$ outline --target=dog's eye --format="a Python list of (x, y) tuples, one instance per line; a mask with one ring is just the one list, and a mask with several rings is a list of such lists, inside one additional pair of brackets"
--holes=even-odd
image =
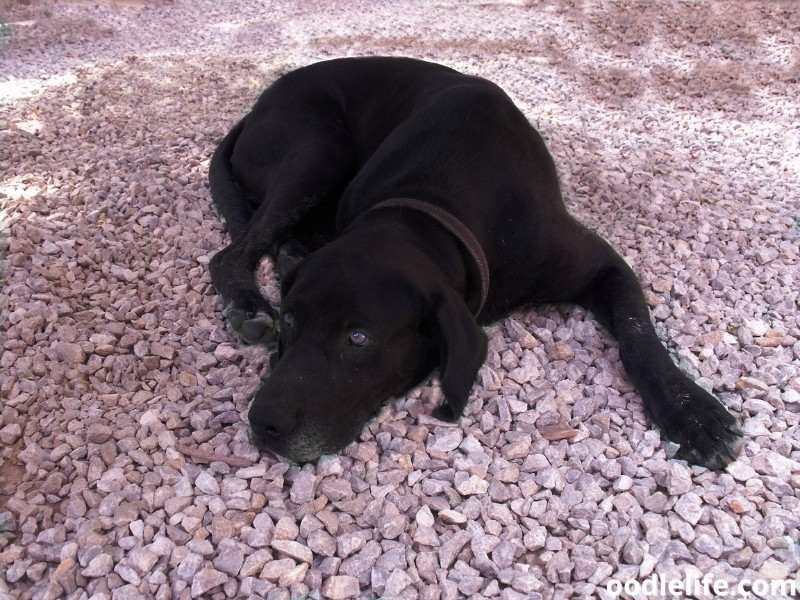
[(288, 313), (284, 313), (282, 319), (284, 324), (288, 327), (292, 327), (294, 323), (294, 318), (292, 314), (287, 312)]
[(362, 346), (366, 345), (369, 339), (367, 335), (360, 331), (357, 330), (350, 333), (349, 338), (350, 343), (356, 346)]

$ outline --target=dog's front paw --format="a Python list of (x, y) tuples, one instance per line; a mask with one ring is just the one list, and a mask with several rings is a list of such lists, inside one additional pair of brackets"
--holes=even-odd
[(651, 412), (655, 424), (666, 438), (681, 445), (676, 457), (713, 470), (722, 469), (736, 458), (741, 450), (743, 433), (736, 419), (718, 399), (687, 379), (682, 378), (669, 387), (670, 401)]
[(222, 312), (230, 327), (243, 342), (250, 344), (256, 344), (271, 345), (277, 339), (277, 311), (260, 296), (253, 299), (239, 299), (228, 304)]

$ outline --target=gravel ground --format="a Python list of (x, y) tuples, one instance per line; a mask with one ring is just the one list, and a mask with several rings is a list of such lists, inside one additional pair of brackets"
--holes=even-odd
[[(796, 578), (800, 561), (800, 324), (798, 314), (800, 210), (800, 7), (790, 0), (633, 2), (622, 0), (507, 1), (261, 0), (33, 4), (3, 0), (0, 93), (3, 119), (0, 188), (6, 244), (3, 285), (0, 429), (0, 599), (269, 598), (609, 598), (608, 579), (682, 578), (707, 573), (726, 581)], [(432, 382), (391, 403), (346, 451), (302, 468), (259, 455), (248, 442), (244, 421), (248, 397), (268, 368), (264, 350), (240, 346), (224, 327), (207, 271), (208, 258), (226, 243), (226, 233), (212, 209), (206, 184), (207, 161), (217, 142), (277, 74), (322, 58), (365, 54), (404, 54), (438, 61), (501, 83), (544, 134), (555, 156), (571, 211), (609, 239), (640, 273), (655, 320), (678, 360), (742, 416), (746, 437), (742, 458), (720, 473), (689, 467), (646, 426), (639, 398), (622, 373), (615, 342), (581, 309), (554, 306), (518, 314), (489, 328), (490, 350), (465, 419), (451, 427), (427, 417), (439, 391)], [(267, 266), (262, 281), (275, 294)]]

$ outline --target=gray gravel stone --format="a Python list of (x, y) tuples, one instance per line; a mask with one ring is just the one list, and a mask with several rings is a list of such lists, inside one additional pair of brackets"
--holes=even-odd
[(219, 484), (213, 475), (208, 472), (204, 471), (200, 473), (195, 481), (195, 485), (203, 494), (216, 495), (220, 494), (220, 488)]
[(340, 568), (340, 572), (345, 575), (349, 575), (355, 577), (364, 586), (368, 585), (370, 581), (369, 576), (371, 570), (376, 563), (378, 559), (382, 554), (382, 548), (377, 542), (370, 540), (366, 544), (361, 550), (343, 561)]
[(313, 559), (313, 553), (307, 547), (300, 543), (294, 541), (278, 539), (274, 539), (271, 545), (274, 550), (279, 553), (284, 554), (289, 557), (302, 562), (311, 563)]
[(688, 492), (692, 489), (692, 483), (691, 470), (683, 464), (678, 462), (672, 462), (669, 466), (667, 473), (667, 482), (666, 480), (667, 491), (670, 496), (679, 496)]
[(634, 540), (629, 540), (622, 549), (621, 558), (628, 564), (636, 565), (641, 564), (645, 554), (645, 549), (641, 543)]
[(270, 551), (266, 549), (260, 549), (247, 556), (239, 572), (239, 577), (251, 577), (261, 572), (267, 562), (272, 559), (272, 555)]
[(296, 539), (299, 533), (299, 529), (294, 518), (288, 515), (285, 515), (278, 520), (279, 521), (275, 524), (273, 534), (275, 539), (286, 540), (292, 540)]
[(86, 567), (80, 573), (85, 577), (94, 578), (108, 575), (114, 569), (114, 560), (112, 556), (106, 553), (102, 553), (91, 559)]
[(759, 576), (766, 581), (784, 581), (790, 578), (790, 574), (789, 569), (786, 564), (773, 558), (767, 558), (762, 564), (758, 571)]
[(341, 576), (334, 576), (327, 579), (323, 585), (322, 590), (322, 594), (327, 598), (334, 600), (343, 600), (356, 597), (360, 594), (360, 585), (358, 579), (346, 575)]
[(378, 520), (377, 527), (379, 531), (384, 539), (397, 539), (405, 531), (408, 526), (408, 520), (406, 516), (402, 515), (391, 516), (383, 517)]
[(200, 569), (203, 563), (203, 558), (201, 555), (189, 552), (183, 558), (175, 569), (174, 572), (175, 576), (187, 583), (190, 583)]
[(460, 429), (454, 428), (447, 428), (430, 437), (426, 446), (426, 450), (430, 453), (434, 453), (444, 455), (456, 449), (460, 445), (463, 438), (463, 433)]
[(301, 470), (295, 477), (290, 490), (290, 497), (292, 501), (301, 504), (313, 500), (316, 484), (316, 477), (313, 471), (307, 470)]
[(301, 563), (282, 573), (278, 581), (279, 587), (290, 588), (298, 585), (304, 580), (309, 567), (308, 563)]
[(207, 566), (198, 572), (191, 582), (191, 594), (192, 598), (199, 598), (203, 597), (209, 592), (216, 587), (225, 584), (228, 580), (228, 576)]
[(259, 578), (268, 580), (272, 582), (278, 582), (283, 575), (292, 570), (298, 565), (292, 558), (284, 558), (269, 561), (266, 563), (260, 573)]
[(151, 549), (146, 547), (133, 548), (128, 554), (126, 558), (129, 565), (141, 576), (143, 576), (151, 570), (158, 560), (159, 555)]
[(367, 534), (363, 532), (354, 532), (347, 534), (343, 534), (337, 537), (337, 553), (340, 558), (344, 559), (361, 550), (366, 544), (368, 540)]
[(309, 549), (313, 551), (315, 554), (329, 557), (334, 556), (337, 550), (337, 544), (335, 538), (323, 530), (318, 530), (311, 533), (308, 537), (307, 542)]
[(387, 579), (384, 590), (389, 597), (401, 595), (406, 588), (412, 583), (412, 579), (403, 570), (398, 570), (391, 573)]
[(783, 456), (773, 451), (770, 451), (756, 456), (751, 459), (750, 463), (754, 470), (759, 473), (779, 478), (785, 481), (789, 479), (792, 473), (796, 471), (800, 471), (800, 463)]
[(467, 543), (471, 540), (471, 536), (465, 531), (459, 530), (442, 543), (438, 551), (439, 560), (441, 568), (449, 568), (455, 560), (456, 556)]
[(233, 577), (238, 575), (243, 566), (245, 558), (243, 550), (239, 543), (233, 540), (222, 540), (217, 549), (217, 554), (213, 560), (213, 567), (218, 571)]
[(14, 444), (22, 435), (22, 427), (17, 423), (12, 423), (0, 428), (0, 442), (7, 445)]
[(723, 547), (722, 543), (718, 537), (705, 534), (703, 534), (696, 537), (693, 543), (693, 547), (700, 552), (716, 559), (722, 555)]
[(476, 475), (470, 475), (464, 472), (457, 473), (454, 481), (456, 490), (463, 496), (468, 496), (476, 494), (483, 494), (487, 492), (489, 488), (489, 482)]
[(699, 521), (703, 513), (703, 509), (700, 497), (694, 493), (690, 492), (679, 498), (674, 507), (675, 512), (692, 525), (696, 525)]

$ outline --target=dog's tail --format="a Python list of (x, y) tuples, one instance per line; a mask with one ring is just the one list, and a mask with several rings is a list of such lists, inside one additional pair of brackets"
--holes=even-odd
[(214, 205), (224, 218), (232, 238), (234, 240), (243, 232), (253, 214), (253, 210), (244, 193), (234, 178), (231, 162), (234, 147), (240, 134), (244, 127), (245, 119), (242, 119), (225, 137), (215, 151), (209, 164), (209, 186)]

